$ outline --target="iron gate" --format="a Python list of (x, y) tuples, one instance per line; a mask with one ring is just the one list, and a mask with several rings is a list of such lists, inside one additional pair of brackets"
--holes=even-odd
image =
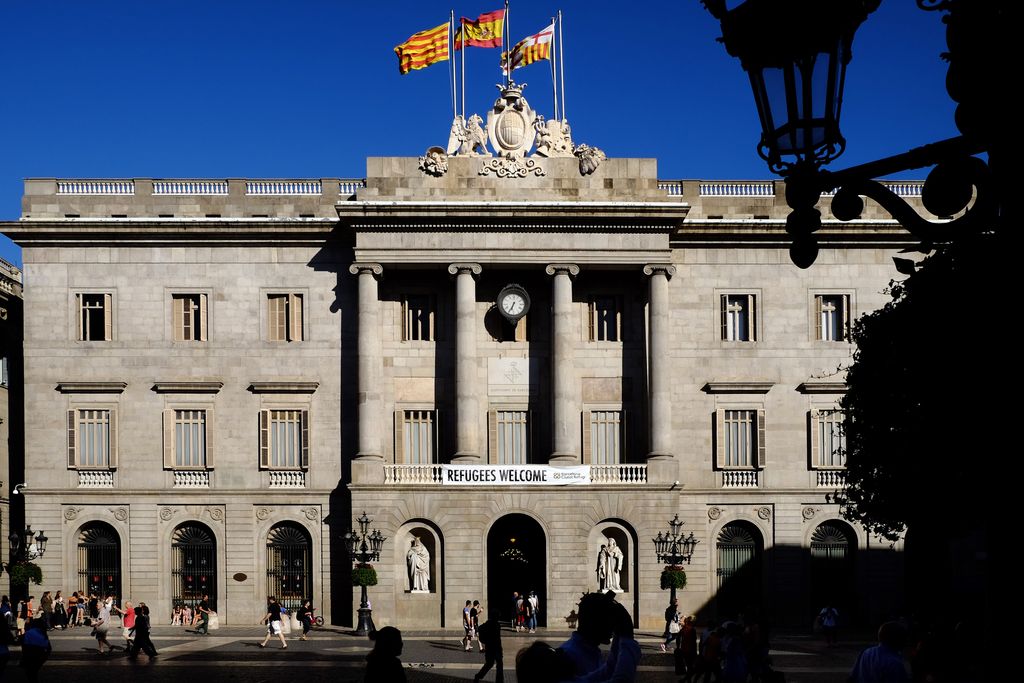
[(201, 601), (204, 594), (209, 596), (210, 609), (216, 610), (217, 595), (216, 544), (212, 534), (205, 526), (198, 524), (184, 524), (175, 530), (172, 540), (172, 552), (173, 556), (172, 583), (173, 588), (172, 605), (177, 606), (185, 604), (193, 606)]
[(79, 590), (87, 594), (95, 594), (101, 598), (107, 595), (120, 596), (121, 579), (120, 574), (121, 559), (119, 538), (115, 530), (106, 524), (97, 522), (84, 526), (80, 534), (78, 543), (79, 565)]
[(288, 523), (282, 523), (270, 530), (267, 541), (267, 595), (275, 595), (280, 605), (294, 613), (306, 598), (312, 599), (312, 575), (310, 541), (305, 531), (296, 525)]

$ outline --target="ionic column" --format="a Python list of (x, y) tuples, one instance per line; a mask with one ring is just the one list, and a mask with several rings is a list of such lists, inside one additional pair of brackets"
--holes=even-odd
[(457, 449), (452, 462), (472, 464), (480, 462), (479, 418), (479, 393), (476, 304), (475, 277), (482, 273), (481, 265), (474, 263), (454, 263), (448, 266), (449, 273), (456, 276), (456, 311), (457, 315), (456, 346), (457, 365), (456, 382)]
[[(647, 457), (649, 481), (652, 477), (651, 468), (655, 466), (660, 470), (662, 464), (667, 465), (663, 474), (675, 478), (673, 473), (674, 463), (672, 439), (671, 380), (672, 376), (669, 355), (669, 310), (668, 283), (676, 268), (668, 264), (652, 264), (644, 266), (643, 273), (649, 276), (649, 352), (648, 383), (650, 395), (649, 411), (650, 419), (650, 442), (651, 450)], [(665, 479), (662, 475), (653, 479)], [(657, 461), (669, 461), (664, 464)]]
[(577, 448), (577, 435), (579, 419), (579, 410), (575, 400), (575, 381), (573, 361), (574, 320), (572, 302), (572, 277), (578, 275), (579, 267), (574, 264), (551, 264), (546, 267), (546, 273), (553, 276), (552, 304), (553, 312), (551, 355), (552, 377), (552, 430), (553, 450), (549, 458), (549, 463), (567, 465), (580, 463), (580, 458)]
[(378, 279), (384, 270), (379, 263), (353, 263), (349, 269), (351, 273), (358, 276), (358, 379), (358, 452), (352, 462), (352, 480), (356, 483), (383, 483), (383, 446), (381, 426), (387, 423), (383, 411), (382, 386), (382, 350), (378, 290)]

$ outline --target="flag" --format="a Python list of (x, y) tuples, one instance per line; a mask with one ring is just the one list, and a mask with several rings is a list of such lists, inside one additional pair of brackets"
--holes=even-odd
[(439, 26), (412, 35), (408, 40), (394, 48), (399, 60), (399, 70), (401, 74), (406, 74), (411, 70), (424, 68), (440, 61), (449, 60), (449, 23), (447, 22)]
[(474, 22), (465, 17), (461, 17), (461, 27), (456, 31), (454, 43), (456, 51), (461, 49), (464, 36), (466, 47), (482, 47), (486, 48), (503, 46), (502, 39), (505, 13), (504, 9), (481, 14)]
[[(511, 70), (528, 65), (540, 60), (549, 59), (554, 32), (554, 22), (537, 33), (523, 39), (512, 48), (508, 60), (511, 64)], [(501, 58), (501, 70), (506, 73), (506, 57), (509, 53), (503, 52)]]

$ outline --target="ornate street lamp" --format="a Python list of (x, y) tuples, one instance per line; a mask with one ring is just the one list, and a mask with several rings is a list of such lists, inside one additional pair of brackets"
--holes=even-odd
[(24, 531), (20, 532), (12, 530), (8, 537), (12, 563), (25, 562), (39, 558), (44, 555), (48, 539), (41, 529), (34, 538), (31, 526), (27, 525)]
[(386, 537), (378, 530), (369, 531), (369, 526), (372, 521), (364, 511), (360, 517), (355, 520), (359, 528), (359, 534), (351, 530), (343, 535), (349, 556), (354, 564), (353, 574), (356, 584), (361, 587), (361, 603), (358, 611), (359, 617), (356, 631), (356, 635), (367, 635), (373, 630), (372, 613), (368, 599), (367, 585), (376, 585), (376, 572), (369, 563), (380, 559), (380, 554)]
[(680, 521), (677, 513), (669, 523), (669, 531), (664, 533), (660, 532), (652, 541), (655, 546), (657, 562), (666, 564), (662, 577), (662, 586), (670, 588), (670, 605), (674, 604), (676, 597), (676, 589), (685, 585), (685, 573), (680, 566), (683, 563), (690, 564), (695, 547), (699, 542), (691, 531), (686, 537), (681, 533), (684, 522)]
[[(819, 250), (813, 233), (821, 227), (820, 213), (815, 207), (822, 193), (839, 188), (831, 202), (833, 216), (844, 222), (859, 217), (863, 209), (862, 194), (875, 200), (929, 249), (932, 244), (951, 241), (966, 231), (992, 230), (1000, 210), (996, 195), (1009, 196), (990, 177), (989, 166), (972, 155), (989, 151), (990, 158), (1008, 127), (1007, 107), (995, 94), (1006, 89), (996, 81), (1002, 64), (1008, 18), (1003, 9), (1004, 0), (917, 0), (921, 9), (950, 11), (946, 18), (950, 67), (946, 89), (959, 104), (955, 120), (963, 135), (862, 165), (831, 173), (821, 169), (840, 155), (847, 146), (839, 128), (845, 73), (851, 58), (854, 33), (881, 0), (747, 0), (729, 10), (725, 0), (701, 0), (708, 11), (720, 21), (725, 49), (739, 60), (749, 76), (762, 128), (758, 151), (771, 170), (786, 179), (786, 200), (792, 210), (786, 226), (793, 240), (790, 257), (801, 269), (812, 265)], [(952, 220), (930, 221), (921, 216), (901, 198), (872, 178), (933, 165), (920, 197), (926, 209), (940, 218), (963, 214)]]

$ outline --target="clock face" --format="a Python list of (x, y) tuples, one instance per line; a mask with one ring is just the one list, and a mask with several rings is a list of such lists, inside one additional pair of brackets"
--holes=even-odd
[(503, 311), (510, 316), (517, 316), (523, 313), (526, 305), (524, 298), (519, 294), (515, 292), (508, 292), (501, 300), (500, 304)]

